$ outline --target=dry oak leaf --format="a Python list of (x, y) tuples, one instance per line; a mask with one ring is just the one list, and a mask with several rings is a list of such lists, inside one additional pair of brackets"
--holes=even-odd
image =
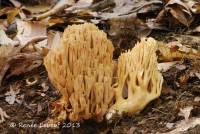
[[(6, 79), (14, 75), (20, 75), (20, 74), (28, 72), (42, 65), (42, 56), (36, 52), (30, 53), (20, 53), (21, 47), (17, 47), (9, 46), (3, 45), (5, 46), (0, 46), (0, 86), (4, 77), (5, 77)], [(9, 69), (9, 73), (8, 74), (7, 72)], [(6, 77), (5, 76), (6, 73), (7, 73)]]
[(55, 45), (56, 45), (60, 42), (61, 38), (61, 35), (63, 35), (59, 32), (49, 31), (48, 34), (48, 38), (38, 42), (35, 44), (34, 43), (34, 47), (41, 55), (46, 56), (48, 52), (51, 48), (52, 47)]
[(181, 23), (185, 25), (185, 26), (189, 26), (193, 21), (194, 19), (192, 15), (192, 13), (190, 9), (187, 4), (187, 3), (183, 2), (185, 1), (179, 0), (169, 0), (167, 4), (165, 5), (164, 9), (160, 11), (161, 12), (157, 15), (156, 20), (158, 22), (160, 22), (164, 19), (166, 19), (166, 14), (169, 13), (177, 20)]
[(9, 38), (4, 31), (5, 30), (0, 29), (0, 45), (12, 45), (13, 46), (19, 44), (19, 42), (17, 41), (15, 41)]
[(20, 41), (20, 45), (24, 46), (28, 44), (29, 43), (31, 43), (43, 40), (47, 38), (47, 30), (46, 25), (41, 22), (35, 21), (30, 22), (26, 21), (23, 21), (18, 19), (16, 20), (17, 26), (17, 33), (16, 38)]
[(158, 60), (162, 62), (177, 61), (179, 61), (183, 59), (183, 58), (192, 59), (200, 59), (200, 51), (197, 50), (192, 48), (187, 47), (178, 42), (171, 42), (167, 44), (166, 44), (162, 42), (158, 42), (158, 48), (157, 50)]
[(59, 0), (56, 4), (56, 5), (46, 12), (35, 16), (37, 20), (39, 20), (55, 14), (59, 12), (72, 5), (75, 4), (75, 0)]
[(7, 71), (10, 67), (9, 60), (10, 58), (16, 55), (20, 52), (21, 48), (22, 47), (18, 47), (10, 45), (0, 45), (0, 87), (2, 82), (2, 81)]
[(40, 54), (36, 52), (31, 52), (33, 53), (20, 53), (8, 59), (8, 62), (10, 66), (9, 68), (9, 72), (6, 77), (6, 78), (10, 78), (11, 76), (18, 75), (28, 72), (42, 65), (42, 59), (43, 59), (41, 55)]

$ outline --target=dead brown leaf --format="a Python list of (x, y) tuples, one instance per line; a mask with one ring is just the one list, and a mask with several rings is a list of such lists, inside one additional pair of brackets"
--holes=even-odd
[(8, 63), (9, 58), (14, 56), (20, 52), (21, 48), (19, 47), (17, 47), (9, 45), (2, 45), (4, 46), (0, 46), (0, 87), (2, 82), (2, 81), (6, 73), (10, 66)]
[(18, 19), (17, 21), (16, 19), (17, 27), (17, 33), (16, 38), (20, 41), (20, 45), (24, 46), (28, 44), (28, 43), (32, 43), (35, 42), (40, 41), (47, 38), (47, 29), (45, 24), (41, 22), (35, 21), (30, 22), (28, 21), (23, 21)]
[[(19, 53), (21, 49), (21, 47), (5, 46), (0, 46), (0, 82), (1, 85), (3, 79), (4, 78), (6, 73), (7, 73), (6, 78), (8, 78), (14, 75), (20, 75), (20, 74), (28, 72), (35, 68), (39, 67), (42, 63), (42, 59), (41, 55), (35, 52), (29, 53)], [(9, 73), (6, 72), (9, 70)]]
[(163, 10), (161, 10), (161, 11), (157, 16), (156, 21), (159, 22), (161, 22), (164, 18), (166, 22), (167, 20), (165, 19), (166, 15), (166, 14), (170, 13), (173, 17), (181, 23), (185, 25), (185, 26), (189, 26), (193, 21), (194, 19), (190, 9), (187, 4), (187, 3), (181, 0), (168, 0)]
[(10, 105), (14, 104), (17, 99), (18, 98), (16, 98), (19, 93), (21, 89), (20, 90), (20, 85), (16, 83), (12, 85), (10, 85), (10, 91), (6, 92), (5, 94), (6, 98), (5, 96), (5, 101), (9, 103)]
[(49, 35), (48, 38), (48, 42), (47, 46), (48, 48), (57, 47), (60, 42), (61, 42), (61, 38), (62, 34), (61, 32), (52, 32), (50, 31), (48, 35)]
[(17, 16), (18, 15), (20, 10), (17, 8), (16, 8), (12, 10), (7, 13), (7, 21), (10, 25), (14, 20), (16, 15)]
[(188, 106), (182, 109), (181, 107), (179, 114), (177, 115), (182, 116), (184, 117), (186, 121), (188, 121), (191, 111), (193, 108), (193, 106)]
[(161, 61), (166, 61), (164, 62), (169, 61), (180, 60), (184, 58), (193, 59), (200, 59), (200, 51), (197, 50), (192, 48), (189, 48), (185, 46), (178, 42), (171, 42), (167, 44), (167, 45), (160, 42), (158, 45), (158, 49), (157, 53), (158, 55), (158, 59)]
[(200, 118), (198, 118), (192, 117), (194, 118), (190, 118), (187, 122), (186, 120), (181, 120), (181, 121), (176, 123), (175, 125), (175, 129), (169, 132), (163, 133), (156, 133), (159, 134), (181, 134), (185, 132), (187, 132), (188, 129), (193, 128), (198, 125), (200, 124)]
[(59, 43), (61, 40), (61, 33), (59, 32), (49, 31), (48, 34), (48, 39), (46, 39), (42, 41), (40, 41), (35, 44), (34, 43), (34, 47), (37, 51), (38, 52), (43, 56), (46, 56), (48, 52), (51, 48), (53, 46), (59, 44)]
[(15, 40), (10, 39), (2, 29), (0, 29), (0, 45), (12, 45), (13, 46), (19, 44), (19, 42), (17, 41), (13, 41)]
[(113, 1), (115, 2), (115, 7), (111, 9), (111, 12), (103, 12), (99, 13), (99, 16), (103, 18), (104, 19), (108, 19), (117, 17), (125, 15), (134, 14), (138, 12), (143, 10), (144, 9), (149, 6), (150, 7), (151, 5), (151, 11), (155, 10), (154, 9), (154, 5), (157, 5), (162, 4), (162, 1), (158, 0), (147, 1), (145, 0), (138, 1), (126, 0), (127, 1), (121, 0), (117, 0)]
[(42, 65), (42, 59), (41, 55), (40, 55), (37, 53), (21, 53), (17, 55), (16, 56), (9, 59), (8, 61), (9, 65), (10, 63), (9, 74), (5, 77), (8, 78), (15, 75), (20, 75), (20, 74), (28, 72), (34, 69), (35, 68), (40, 67), (38, 66)]
[(174, 8), (170, 8), (166, 9), (169, 10), (169, 11), (173, 16), (175, 18), (180, 22), (185, 25), (188, 26), (190, 25), (193, 19), (189, 17), (186, 17), (188, 16), (184, 13), (180, 7), (172, 7)]
[(190, 33), (200, 33), (200, 26), (198, 26), (193, 29), (188, 32)]
[(22, 4), (18, 1), (16, 0), (10, 0), (10, 1), (14, 6), (18, 8), (21, 7)]
[(0, 16), (5, 15), (6, 15), (7, 19), (7, 23), (10, 24), (14, 21), (15, 17), (19, 14), (20, 10), (20, 8), (4, 7), (6, 8), (1, 9), (0, 12)]
[(192, 0), (186, 0), (184, 1), (188, 7), (192, 12), (192, 13), (197, 14), (199, 14), (200, 12), (200, 3), (198, 1)]
[(7, 14), (8, 12), (13, 10), (13, 8), (11, 7), (6, 7), (0, 10), (0, 16)]
[(39, 20), (41, 19), (49, 16), (57, 13), (63, 10), (67, 7), (72, 5), (76, 2), (73, 0), (60, 0), (52, 9), (42, 14), (36, 15), (36, 19)]
[(183, 2), (185, 1), (179, 0), (169, 0), (166, 5), (166, 7), (170, 6), (171, 5), (175, 5), (179, 7), (181, 6), (182, 7), (186, 9), (186, 12), (188, 12), (188, 14), (192, 14), (189, 12), (189, 9), (186, 3)]
[(7, 29), (8, 24), (6, 20), (4, 20), (0, 19), (0, 29), (6, 31)]
[(48, 21), (48, 25), (51, 26), (55, 25), (56, 24), (64, 23), (64, 19), (60, 17), (51, 17)]
[(25, 5), (21, 8), (22, 12), (23, 10), (26, 15), (30, 15), (31, 18), (31, 14), (33, 17), (33, 15), (43, 13), (51, 9), (51, 6), (47, 5), (36, 5), (32, 6), (28, 5)]
[(88, 7), (92, 5), (93, 1), (94, 0), (78, 0), (74, 5), (64, 10), (69, 13), (70, 12), (74, 12), (72, 11), (83, 9)]
[(167, 71), (171, 68), (176, 64), (179, 62), (177, 61), (171, 61), (173, 62), (169, 62), (159, 63), (158, 66), (158, 70), (162, 72), (166, 72)]
[(119, 17), (113, 18), (108, 21), (108, 23), (110, 26), (110, 30), (108, 31), (109, 35), (117, 37), (123, 37), (123, 35), (130, 34), (133, 36), (138, 37), (138, 38), (145, 37), (150, 34), (151, 30), (143, 21), (138, 18), (137, 18), (136, 14), (132, 14), (130, 15), (126, 15)]

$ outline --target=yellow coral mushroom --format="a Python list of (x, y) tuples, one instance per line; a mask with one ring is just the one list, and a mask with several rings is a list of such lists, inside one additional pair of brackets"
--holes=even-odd
[(135, 47), (132, 50), (122, 54), (119, 58), (118, 63), (118, 74), (117, 72), (118, 80), (117, 85), (115, 89), (116, 95), (116, 100), (115, 104), (111, 107), (107, 115), (107, 119), (110, 119), (113, 115), (114, 114), (118, 112), (120, 113), (124, 112), (131, 113), (135, 113), (139, 112), (144, 109), (145, 106), (151, 101), (156, 98), (160, 96), (162, 86), (163, 78), (161, 74), (159, 72), (157, 68), (157, 58), (156, 53), (157, 47), (158, 49), (157, 42), (152, 38), (143, 38), (140, 43), (137, 43)]
[(54, 110), (60, 113), (58, 117), (60, 119), (69, 119), (72, 121), (78, 121), (93, 118), (100, 122), (108, 110), (112, 102), (114, 95), (114, 91), (112, 87), (113, 69), (113, 63), (112, 59), (113, 49), (114, 49), (112, 43), (107, 38), (106, 34), (98, 29), (95, 25), (87, 23), (80, 25), (74, 25), (70, 26), (65, 30), (62, 38), (60, 43), (54, 45), (44, 60), (44, 64), (48, 72), (48, 76), (55, 88), (61, 92), (62, 96), (60, 100), (61, 107)]

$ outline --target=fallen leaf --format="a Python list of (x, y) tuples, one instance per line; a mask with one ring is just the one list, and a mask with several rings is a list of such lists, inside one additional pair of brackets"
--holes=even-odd
[(78, 0), (74, 5), (64, 10), (69, 13), (74, 11), (77, 10), (83, 9), (88, 7), (92, 5), (93, 1), (94, 0)]
[(47, 48), (52, 49), (50, 48), (57, 47), (58, 45), (61, 41), (61, 39), (62, 33), (58, 32), (52, 33), (51, 31), (48, 35), (48, 41)]
[(187, 47), (182, 45), (181, 43), (177, 42), (171, 42), (167, 44), (160, 42), (158, 42), (158, 49), (157, 53), (158, 55), (158, 59), (161, 61), (166, 61), (164, 62), (168, 61), (181, 60), (184, 58), (191, 59), (200, 59), (200, 51), (196, 50), (197, 49), (189, 48)]
[(9, 45), (2, 45), (4, 46), (0, 46), (0, 87), (2, 82), (2, 81), (6, 73), (10, 66), (10, 64), (8, 62), (10, 58), (16, 55), (20, 52), (21, 48), (22, 47), (18, 47)]
[(196, 76), (196, 78), (197, 76), (200, 81), (200, 73), (196, 73), (198, 72), (194, 73)]
[(200, 12), (200, 3), (198, 1), (190, 0), (185, 0), (185, 2), (189, 8), (192, 12), (192, 13), (197, 14), (199, 14)]
[(188, 120), (189, 121), (184, 120), (180, 120), (182, 121), (176, 123), (175, 128), (175, 129), (169, 132), (163, 133), (156, 133), (159, 134), (183, 134), (181, 133), (185, 132), (189, 129), (193, 128), (198, 125), (200, 124), (200, 118), (194, 118), (194, 117)]
[(30, 13), (30, 18), (31, 16), (31, 15), (40, 14), (38, 13), (43, 13), (51, 9), (51, 6), (47, 5), (33, 5), (35, 6), (31, 5), (33, 6), (27, 5), (25, 5), (20, 9), (26, 12), (25, 13), (27, 16), (27, 12), (26, 14), (27, 11), (29, 15)]
[(20, 42), (20, 45), (24, 46), (31, 42), (31, 43), (35, 42), (40, 41), (47, 38), (47, 30), (46, 25), (40, 22), (36, 21), (29, 22), (27, 21), (23, 21), (18, 19), (17, 21), (16, 19), (17, 27), (17, 32), (18, 30), (16, 37)]
[(176, 67), (176, 68), (180, 70), (185, 70), (186, 69), (186, 65), (178, 64), (174, 66)]
[(5, 15), (8, 11), (14, 9), (10, 7), (4, 7), (6, 8), (2, 8), (0, 11), (0, 16)]
[(36, 49), (40, 54), (45, 56), (48, 52), (50, 48), (47, 47), (47, 43), (48, 45), (47, 41), (49, 40), (45, 39), (44, 40), (37, 42), (34, 46)]
[(179, 114), (178, 112), (179, 117), (180, 116), (183, 116), (184, 117), (186, 122), (188, 121), (191, 111), (193, 108), (193, 106), (189, 106), (182, 109), (181, 107)]
[(10, 0), (10, 1), (14, 6), (19, 8), (19, 6), (20, 8), (22, 4), (18, 1), (16, 0)]
[(1, 29), (0, 30), (0, 45), (12, 45), (13, 46), (19, 44), (19, 42), (18, 41), (14, 41), (7, 36), (5, 32)]
[[(163, 83), (162, 92), (161, 92), (163, 95), (166, 95), (169, 96), (170, 99), (172, 96), (176, 96), (177, 93), (176, 93), (176, 91), (173, 90), (172, 88), (169, 87), (166, 82)], [(170, 95), (170, 96), (169, 95)]]
[(97, 0), (97, 2), (93, 4), (89, 7), (89, 9), (95, 12), (98, 12), (105, 11), (105, 9), (110, 9), (110, 7), (114, 7), (116, 4), (115, 5), (115, 0), (98, 0), (100, 1)]
[(139, 38), (148, 36), (150, 34), (151, 30), (148, 26), (148, 25), (143, 22), (143, 21), (138, 18), (137, 18), (136, 14), (133, 14), (129, 15), (125, 15), (120, 17), (116, 17), (109, 20), (108, 23), (110, 26), (110, 30), (108, 31), (109, 35), (117, 37), (122, 37), (128, 34)]
[(10, 87), (10, 91), (6, 92), (5, 94), (6, 98), (5, 96), (6, 103), (7, 102), (10, 104), (14, 104), (14, 103), (16, 100), (17, 93), (18, 95), (20, 91), (19, 85), (15, 86), (16, 85), (11, 85)]
[(189, 32), (193, 33), (199, 33), (200, 31), (200, 26), (197, 26), (197, 27)]
[(169, 0), (167, 4), (164, 6), (168, 7), (168, 6), (176, 4), (176, 5), (181, 6), (187, 10), (188, 12), (190, 10), (187, 5), (186, 3), (185, 3), (181, 0)]
[(174, 8), (170, 8), (166, 9), (169, 10), (169, 11), (173, 16), (175, 18), (180, 22), (185, 25), (188, 26), (190, 25), (193, 20), (194, 19), (189, 16), (188, 18), (180, 7), (172, 7)]
[(172, 68), (174, 65), (178, 63), (178, 61), (171, 61), (173, 62), (169, 62), (159, 63), (158, 66), (158, 70), (162, 72), (165, 72)]
[(51, 26), (55, 25), (56, 24), (64, 23), (64, 19), (60, 17), (51, 17), (48, 21), (48, 25)]
[(14, 8), (14, 9), (9, 11), (7, 14), (7, 22), (10, 24), (14, 21), (15, 17), (19, 14), (20, 10), (18, 8)]
[(167, 123), (166, 126), (169, 130), (170, 129), (174, 128), (175, 124), (176, 123)]
[(115, 7), (113, 8), (111, 12), (105, 12), (99, 13), (99, 16), (106, 20), (112, 18), (118, 17), (120, 16), (134, 14), (140, 11), (144, 8), (148, 6), (150, 7), (151, 5), (151, 11), (153, 10), (153, 6), (156, 5), (162, 4), (162, 1), (158, 0), (147, 1), (145, 0), (138, 1), (126, 0), (127, 1), (121, 0), (116, 0), (114, 1), (115, 3)]
[(9, 74), (7, 74), (6, 78), (10, 78), (12, 76), (16, 75), (20, 75), (20, 74), (28, 72), (42, 65), (42, 59), (41, 55), (36, 52), (34, 53), (21, 53), (17, 55), (16, 56), (9, 59), (8, 63), (11, 65), (9, 69)]
[(169, 21), (169, 19), (167, 20), (166, 18), (168, 13), (169, 13), (177, 20), (181, 23), (185, 25), (185, 26), (189, 26), (193, 21), (194, 19), (190, 10), (190, 9), (185, 1), (179, 0), (168, 0), (163, 10), (162, 9), (158, 15), (157, 14), (156, 20), (157, 22), (161, 22), (164, 18), (165, 21), (163, 22)]
[(195, 97), (194, 100), (194, 102), (200, 102), (200, 97)]
[(61, 33), (59, 32), (49, 31), (48, 34), (48, 39), (43, 40), (38, 42), (34, 45), (34, 47), (42, 56), (46, 56), (48, 52), (51, 48), (52, 46), (56, 47), (53, 45), (58, 45), (61, 40)]
[(74, 4), (76, 2), (73, 0), (59, 0), (59, 2), (57, 2), (57, 4), (50, 10), (42, 14), (37, 15), (36, 18), (38, 20), (40, 20), (41, 19), (49, 16), (57, 13), (60, 11), (64, 10), (65, 8)]
[(49, 87), (47, 83), (45, 82), (44, 81), (41, 85), (41, 87), (44, 89), (41, 91), (46, 92), (49, 88)]
[(5, 15), (7, 16), (7, 21), (10, 25), (11, 23), (14, 19), (17, 14), (18, 16), (18, 14), (20, 10), (19, 8), (6, 7), (0, 10), (0, 16)]
[(8, 26), (8, 24), (6, 20), (1, 20), (0, 18), (0, 29), (4, 31), (6, 31)]

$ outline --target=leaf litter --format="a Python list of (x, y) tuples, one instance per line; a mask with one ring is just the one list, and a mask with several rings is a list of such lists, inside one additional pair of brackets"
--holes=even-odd
[[(92, 121), (81, 122), (81, 127), (74, 130), (63, 128), (57, 129), (51, 128), (45, 129), (46, 132), (57, 133), (57, 132), (72, 133), (106, 133), (176, 133), (189, 132), (191, 128), (197, 131), (200, 123), (199, 117), (200, 113), (199, 96), (200, 82), (199, 57), (200, 59), (199, 28), (200, 3), (195, 0), (190, 1), (184, 0), (156, 0), (152, 1), (144, 0), (86, 0), (88, 1), (80, 0), (76, 1), (72, 0), (50, 0), (46, 1), (40, 0), (33, 1), (34, 5), (22, 0), (11, 0), (2, 2), (3, 7), (0, 11), (0, 79), (1, 86), (0, 89), (0, 109), (1, 121), (0, 130), (7, 132), (17, 131), (17, 128), (12, 129), (8, 127), (11, 122), (16, 122), (34, 120), (36, 124), (42, 122), (50, 118), (51, 104), (60, 97), (48, 79), (47, 74), (43, 66), (43, 58), (52, 47), (56, 47), (61, 41), (62, 33), (65, 27), (72, 24), (79, 24), (85, 22), (90, 22), (95, 24), (107, 33), (108, 37), (113, 43), (115, 47), (114, 54), (114, 59), (117, 59), (120, 54), (132, 48), (136, 42), (142, 37), (151, 36), (161, 41), (158, 50), (158, 56), (159, 62), (158, 69), (162, 72), (165, 82), (161, 96), (150, 104), (138, 115), (127, 115), (112, 124), (108, 124), (105, 122), (97, 124)], [(35, 130), (38, 134), (45, 132), (41, 130), (25, 129), (21, 129), (22, 133), (30, 133)], [(15, 89), (12, 83), (19, 83), (21, 88)], [(36, 75), (40, 77), (35, 79)], [(9, 120), (4, 119), (9, 118)]]

